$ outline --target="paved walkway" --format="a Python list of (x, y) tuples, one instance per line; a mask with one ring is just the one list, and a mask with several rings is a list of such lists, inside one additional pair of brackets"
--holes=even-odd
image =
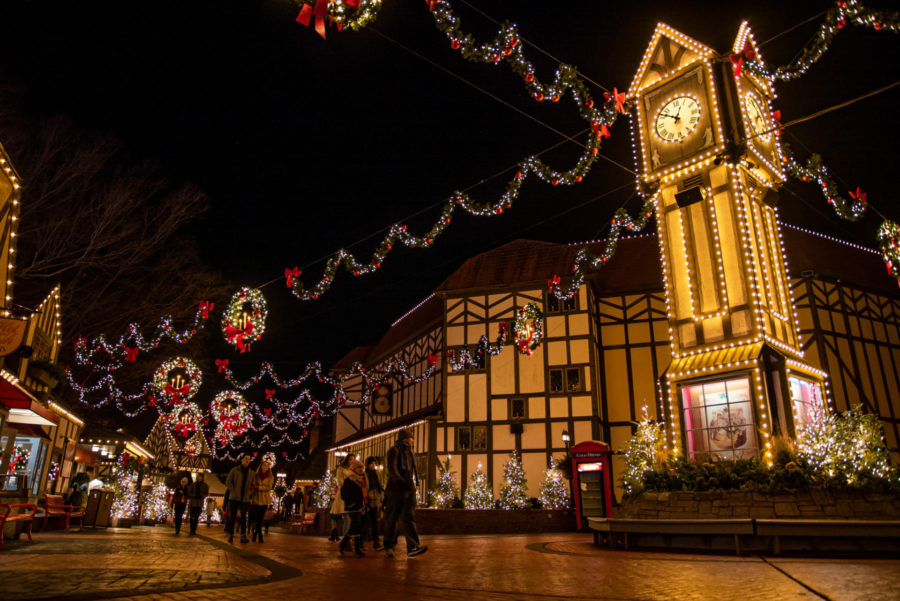
[(249, 599), (390, 600), (509, 601), (602, 600), (606, 601), (761, 600), (896, 601), (900, 596), (900, 559), (792, 558), (661, 553), (599, 549), (593, 546), (590, 534), (550, 534), (511, 536), (426, 536), (429, 552), (410, 559), (401, 551), (393, 560), (370, 550), (366, 558), (339, 557), (336, 544), (319, 537), (272, 533), (261, 543), (226, 545), (221, 527), (201, 528), (201, 537), (175, 536), (168, 527), (36, 533), (34, 544), (12, 540), (0, 555), (0, 598), (4, 601), (50, 599), (66, 601), (101, 599), (236, 601)]

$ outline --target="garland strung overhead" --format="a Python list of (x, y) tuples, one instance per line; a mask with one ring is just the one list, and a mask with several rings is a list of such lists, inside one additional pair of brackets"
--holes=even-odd
[(900, 13), (893, 11), (883, 11), (866, 8), (856, 0), (840, 0), (828, 11), (816, 34), (807, 46), (801, 50), (796, 59), (771, 71), (767, 70), (763, 64), (755, 59), (745, 61), (741, 58), (735, 68), (742, 66), (757, 75), (773, 81), (789, 81), (803, 76), (812, 65), (821, 59), (830, 46), (835, 36), (849, 24), (894, 33), (900, 32)]
[(898, 280), (898, 286), (900, 286), (900, 225), (890, 220), (885, 220), (879, 229), (878, 236), (879, 243), (887, 271)]
[(802, 165), (793, 155), (789, 146), (784, 142), (782, 145), (783, 155), (782, 159), (785, 169), (790, 176), (804, 182), (812, 181), (818, 184), (828, 204), (832, 206), (838, 216), (847, 221), (856, 221), (863, 215), (867, 207), (866, 194), (858, 187), (856, 192), (850, 191), (852, 202), (842, 196), (836, 183), (831, 177), (823, 163), (820, 155), (816, 154), (811, 155), (806, 164)]
[(324, 40), (326, 36), (326, 18), (330, 24), (334, 24), (339, 32), (345, 27), (354, 30), (360, 30), (375, 19), (381, 7), (382, 0), (293, 0), (302, 9), (295, 20), (308, 27), (312, 20), (316, 31)]
[(317, 299), (331, 288), (340, 266), (356, 277), (379, 270), (385, 258), (398, 242), (410, 248), (426, 248), (431, 246), (439, 235), (448, 227), (457, 208), (477, 217), (499, 215), (511, 208), (528, 176), (533, 175), (554, 186), (581, 183), (597, 160), (602, 140), (610, 137), (609, 128), (620, 114), (625, 114), (625, 93), (614, 88), (613, 93), (605, 95), (605, 101), (596, 103), (588, 91), (587, 86), (573, 66), (560, 64), (551, 83), (544, 83), (538, 78), (534, 65), (526, 59), (520, 37), (515, 24), (505, 23), (492, 41), (479, 45), (459, 28), (459, 21), (447, 0), (434, 0), (427, 2), (438, 29), (447, 35), (452, 49), (459, 49), (466, 60), (491, 64), (506, 63), (522, 78), (528, 91), (537, 102), (557, 102), (569, 91), (581, 117), (590, 125), (590, 132), (584, 144), (585, 149), (573, 167), (565, 171), (557, 171), (534, 155), (521, 161), (513, 177), (507, 184), (505, 192), (494, 203), (477, 203), (467, 194), (457, 190), (445, 203), (438, 218), (428, 231), (419, 236), (409, 233), (405, 224), (393, 223), (367, 262), (362, 262), (346, 249), (340, 249), (327, 260), (322, 275), (314, 284), (307, 286), (299, 279), (303, 272), (297, 267), (285, 269), (286, 285), (298, 299), (309, 301)]
[(467, 369), (481, 369), (485, 367), (485, 358), (488, 356), (495, 356), (501, 353), (505, 345), (506, 338), (508, 333), (508, 326), (507, 322), (503, 321), (499, 324), (497, 341), (495, 345), (491, 344), (486, 335), (482, 335), (473, 352), (466, 347), (456, 350), (452, 349), (447, 351), (446, 355), (448, 368), (454, 372)]

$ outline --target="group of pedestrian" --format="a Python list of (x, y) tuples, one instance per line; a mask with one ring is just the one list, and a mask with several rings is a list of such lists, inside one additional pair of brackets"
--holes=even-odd
[(274, 486), (274, 476), (267, 461), (263, 460), (257, 470), (250, 468), (252, 457), (245, 453), (241, 458), (240, 463), (229, 472), (226, 481), (226, 495), (228, 499), (226, 513), (226, 531), (229, 543), (233, 542), (235, 525), (238, 513), (240, 513), (240, 543), (252, 542), (247, 537), (248, 524), (251, 526), (253, 542), (263, 542), (263, 535), (268, 533), (266, 514), (272, 498), (272, 490)]
[[(414, 436), (409, 429), (400, 429), (396, 443), (388, 450), (385, 459), (387, 484), (383, 487), (377, 470), (378, 460), (374, 457), (367, 458), (364, 466), (353, 454), (346, 455), (337, 467), (335, 474), (337, 485), (334, 498), (329, 512), (334, 524), (330, 540), (340, 540), (339, 551), (341, 555), (351, 550), (358, 556), (365, 556), (363, 549), (363, 540), (371, 540), (375, 551), (383, 549), (388, 557), (393, 557), (397, 539), (397, 522), (402, 521), (408, 557), (414, 557), (427, 551), (427, 547), (420, 544), (415, 523), (416, 491), (418, 479), (413, 451)], [(379, 513), (384, 510), (384, 545), (378, 541)]]
[(170, 500), (170, 505), (173, 510), (173, 520), (175, 528), (175, 534), (179, 536), (182, 525), (185, 509), (188, 508), (189, 518), (189, 536), (195, 536), (201, 513), (204, 507), (204, 502), (209, 493), (209, 486), (205, 481), (203, 471), (196, 474), (196, 480), (192, 481), (187, 476), (183, 476), (174, 490)]

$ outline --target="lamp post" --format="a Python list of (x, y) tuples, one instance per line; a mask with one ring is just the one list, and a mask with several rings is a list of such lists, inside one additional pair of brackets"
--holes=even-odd
[(574, 478), (572, 460), (570, 453), (570, 444), (571, 438), (567, 429), (564, 429), (561, 434), (561, 437), (566, 449), (566, 455), (565, 460), (568, 464), (570, 492), (570, 505), (574, 503)]
[(566, 453), (568, 457), (569, 451), (569, 444), (571, 440), (570, 434), (569, 434), (568, 430), (564, 429), (562, 432), (561, 436), (566, 448)]

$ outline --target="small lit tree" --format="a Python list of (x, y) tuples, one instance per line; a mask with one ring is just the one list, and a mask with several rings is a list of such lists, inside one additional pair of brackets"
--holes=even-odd
[(464, 503), (466, 509), (488, 509), (492, 508), (493, 502), (493, 496), (491, 487), (480, 463), (475, 472), (472, 474), (470, 482), (465, 492)]
[(129, 471), (117, 465), (113, 470), (113, 475), (114, 479), (111, 484), (114, 494), (111, 508), (113, 517), (118, 519), (131, 518), (137, 516), (138, 506), (138, 494), (134, 489), (132, 480), (137, 478)]
[(518, 451), (514, 451), (504, 467), (504, 477), (505, 481), (499, 492), (500, 498), (500, 506), (504, 509), (522, 509), (526, 508), (528, 501), (526, 479)]
[(877, 415), (863, 413), (859, 406), (840, 414), (828, 413), (821, 407), (816, 408), (812, 423), (800, 431), (795, 447), (800, 459), (807, 463), (815, 476), (824, 480), (854, 486), (858, 486), (872, 480), (890, 480), (896, 477), (889, 460), (889, 454), (885, 444), (881, 422)]
[(644, 473), (661, 465), (666, 460), (666, 445), (664, 423), (651, 420), (647, 414), (647, 408), (644, 407), (642, 420), (636, 424), (635, 434), (629, 439), (622, 451), (625, 461), (624, 471), (618, 480), (622, 485), (626, 495), (636, 494), (642, 488)]
[(318, 485), (313, 492), (313, 504), (319, 508), (326, 509), (330, 507), (332, 500), (332, 494), (337, 485), (337, 481), (334, 472), (326, 471)]
[(435, 487), (430, 493), (432, 500), (432, 506), (439, 508), (447, 508), (451, 507), (455, 499), (459, 497), (459, 488), (455, 479), (456, 472), (451, 471), (451, 466), (450, 457), (449, 455), (444, 463), (439, 463), (438, 467), (440, 475)]
[(539, 499), (543, 507), (547, 509), (566, 509), (569, 505), (569, 499), (568, 484), (561, 470), (555, 467), (551, 467), (544, 472), (545, 476), (543, 481), (540, 486), (540, 490)]
[(154, 484), (145, 494), (143, 514), (144, 518), (157, 522), (161, 522), (169, 515), (170, 509), (167, 500), (167, 490), (164, 482), (159, 482)]

